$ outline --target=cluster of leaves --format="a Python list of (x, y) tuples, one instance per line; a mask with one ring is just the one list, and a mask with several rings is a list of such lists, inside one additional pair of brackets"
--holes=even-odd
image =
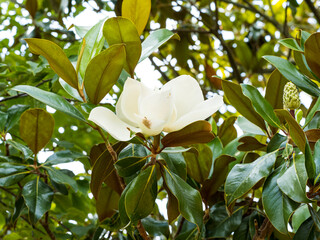
[[(26, 40), (30, 51), (40, 57), (21, 53), (20, 35), (0, 66), (2, 92), (0, 119), (1, 144), (0, 167), (0, 235), (5, 239), (19, 239), (25, 236), (38, 238), (65, 239), (71, 238), (99, 239), (108, 234), (110, 239), (132, 239), (154, 237), (182, 239), (201, 238), (268, 239), (319, 239), (320, 217), (318, 212), (320, 164), (319, 95), (320, 67), (318, 63), (320, 35), (300, 31), (295, 38), (287, 38), (277, 42), (274, 35), (279, 30), (284, 37), (290, 37), (291, 31), (287, 23), (297, 21), (293, 16), (303, 16), (298, 24), (307, 24), (306, 8), (311, 6), (288, 1), (283, 9), (281, 1), (265, 10), (246, 0), (244, 4), (225, 1), (160, 1), (156, 4), (146, 1), (119, 0), (113, 5), (119, 16), (98, 23), (89, 29), (74, 26), (82, 41), (75, 41), (70, 31), (59, 32), (62, 41), (70, 41), (62, 50), (57, 37), (53, 37), (50, 30), (42, 27), (43, 13), (63, 25), (63, 1), (58, 5), (38, 5), (39, 1), (28, 0), (19, 7), (27, 9), (33, 21), (35, 34)], [(105, 137), (105, 133), (87, 120), (90, 110), (97, 105), (104, 105), (114, 111), (113, 105), (101, 103), (105, 96), (119, 96), (126, 78), (135, 76), (135, 67), (147, 57), (160, 70), (164, 81), (183, 73), (207, 77), (202, 86), (205, 93), (223, 89), (226, 103), (232, 105), (238, 112), (217, 113), (209, 122), (198, 121), (179, 131), (164, 135), (147, 138), (139, 134), (129, 142), (119, 142)], [(313, 97), (309, 109), (302, 105), (296, 112), (284, 110), (282, 98), (284, 86), (290, 80), (302, 91)], [(75, 175), (71, 170), (59, 169), (57, 164), (81, 161), (86, 173)], [(268, 54), (275, 55), (274, 48), (279, 43), (278, 48), (294, 55), (294, 62), (275, 56), (262, 56)], [(168, 18), (177, 21), (179, 35), (164, 28)], [(260, 77), (268, 63), (273, 64), (272, 73), (265, 82)], [(167, 220), (156, 202), (167, 199)], [(230, 41), (224, 41), (222, 29), (240, 37)], [(152, 21), (159, 23), (162, 28), (147, 33), (144, 29), (152, 26)], [(48, 150), (53, 154), (45, 160), (39, 161), (37, 157)], [(243, 33), (240, 27), (245, 21), (251, 31)], [(58, 111), (51, 115), (43, 109), (48, 106)], [(227, 53), (224, 58), (216, 55), (220, 48)], [(80, 2), (75, 2), (76, 14), (81, 11)], [(238, 138), (236, 125), (245, 133)], [(216, 76), (217, 72), (225, 79), (230, 78), (238, 81), (222, 80)], [(163, 66), (154, 63), (155, 57), (163, 61)], [(265, 96), (261, 94), (257, 87), (265, 87)], [(257, 14), (267, 22), (262, 27)], [(218, 49), (212, 48), (217, 39), (220, 43)], [(96, 2), (101, 7), (109, 6), (108, 3)], [(14, 5), (9, 3), (8, 16)], [(252, 84), (239, 84), (248, 79)], [(150, 9), (153, 19), (148, 22)], [(20, 25), (15, 19), (10, 24)], [(174, 58), (178, 62), (175, 67), (172, 62)], [(219, 64), (215, 70), (212, 62)], [(192, 9), (200, 14), (191, 14)], [(272, 41), (265, 41), (269, 35)], [(1, 44), (9, 44), (3, 40)], [(244, 13), (238, 12), (239, 7)]]

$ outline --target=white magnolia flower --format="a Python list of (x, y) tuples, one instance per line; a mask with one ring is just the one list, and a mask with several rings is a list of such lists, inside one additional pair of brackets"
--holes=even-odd
[(205, 119), (210, 116), (222, 106), (223, 102), (223, 98), (218, 95), (205, 101), (199, 83), (193, 78), (184, 74), (168, 82), (160, 89), (153, 90), (149, 88), (142, 83), (133, 79), (129, 78), (125, 82), (123, 90), (116, 105), (116, 114), (104, 107), (97, 107), (92, 110), (90, 114), (89, 119), (101, 127), (116, 139), (122, 141), (127, 141), (131, 139), (130, 130), (134, 132), (140, 132), (148, 136), (153, 136), (157, 135), (163, 131), (168, 132), (176, 131), (196, 121)]

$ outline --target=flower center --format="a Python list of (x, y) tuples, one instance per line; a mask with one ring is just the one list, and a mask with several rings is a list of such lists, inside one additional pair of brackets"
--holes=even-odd
[(146, 127), (150, 129), (151, 127), (151, 122), (152, 121), (148, 120), (145, 116), (142, 121), (142, 122)]

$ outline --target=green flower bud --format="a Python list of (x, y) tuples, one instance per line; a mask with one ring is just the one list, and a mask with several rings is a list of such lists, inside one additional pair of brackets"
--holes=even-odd
[(297, 87), (291, 82), (287, 82), (284, 88), (283, 101), (284, 107), (288, 109), (295, 109), (299, 108), (300, 104), (299, 93)]

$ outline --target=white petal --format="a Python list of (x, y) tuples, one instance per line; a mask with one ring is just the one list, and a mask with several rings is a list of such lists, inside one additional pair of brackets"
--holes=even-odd
[(139, 126), (141, 128), (142, 132), (148, 135), (155, 135), (160, 133), (165, 125), (170, 121), (171, 121), (174, 113), (173, 108), (174, 107), (173, 103), (173, 99), (170, 91), (154, 91), (154, 93), (142, 99), (139, 106), (139, 119), (140, 117)]
[(214, 97), (202, 102), (196, 106), (188, 113), (177, 119), (177, 121), (171, 124), (166, 126), (163, 131), (170, 132), (179, 130), (188, 125), (196, 121), (203, 120), (209, 117), (210, 116), (220, 108), (223, 104), (223, 97), (216, 95)]
[(124, 121), (131, 125), (136, 127), (138, 126), (136, 117), (135, 117), (138, 112), (138, 109), (139, 97), (141, 93), (141, 83), (133, 79), (129, 78), (128, 78), (125, 83), (124, 85), (123, 92), (122, 92), (116, 105), (116, 113), (119, 118)]
[(120, 141), (127, 141), (131, 139), (132, 138), (130, 135), (130, 130), (137, 132), (140, 130), (138, 129), (137, 129), (127, 124), (121, 120), (110, 110), (104, 107), (96, 107), (90, 112), (89, 119), (108, 132), (111, 136)]
[(177, 118), (179, 118), (190, 111), (195, 106), (204, 100), (203, 94), (200, 87), (198, 81), (193, 78), (187, 75), (183, 75), (173, 79), (164, 85), (161, 90), (165, 91), (170, 90), (173, 95), (174, 99), (174, 103), (176, 108), (177, 114)]

